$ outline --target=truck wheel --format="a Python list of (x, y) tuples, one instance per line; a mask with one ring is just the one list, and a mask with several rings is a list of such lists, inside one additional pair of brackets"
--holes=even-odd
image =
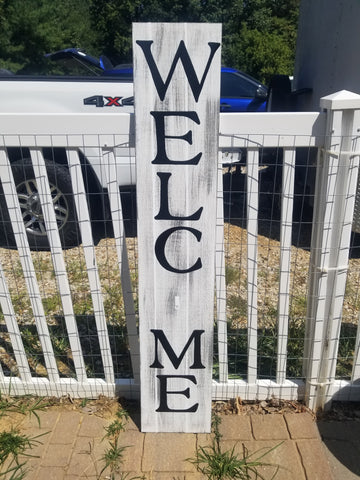
[[(27, 234), (30, 247), (33, 250), (49, 250), (49, 246), (43, 213), (38, 192), (37, 184), (33, 170), (31, 159), (25, 159), (12, 163), (12, 169), (20, 206)], [(65, 248), (69, 248), (79, 245), (81, 241), (72, 191), (70, 173), (65, 167), (55, 163), (46, 162), (47, 171), (56, 219), (62, 245)]]

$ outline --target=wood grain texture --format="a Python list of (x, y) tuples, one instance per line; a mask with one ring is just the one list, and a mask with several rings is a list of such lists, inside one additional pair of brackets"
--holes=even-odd
[[(137, 184), (139, 258), (139, 304), (140, 326), (142, 431), (183, 432), (209, 432), (211, 423), (211, 390), (214, 302), (217, 165), (220, 83), (220, 52), (221, 26), (217, 24), (146, 24), (133, 25)], [(178, 53), (183, 57), (177, 62), (170, 82), (165, 82)], [(162, 82), (150, 70), (151, 55)], [(186, 48), (196, 75), (191, 70), (181, 45)]]

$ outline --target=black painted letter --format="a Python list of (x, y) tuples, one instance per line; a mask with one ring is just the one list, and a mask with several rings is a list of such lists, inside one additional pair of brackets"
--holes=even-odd
[(163, 81), (156, 64), (151, 51), (152, 40), (138, 40), (136, 42), (142, 49), (151, 72), (155, 86), (157, 90), (160, 100), (163, 101), (177, 64), (179, 60), (181, 61), (196, 102), (198, 101), (200, 95), (214, 55), (220, 46), (220, 43), (211, 42), (207, 43), (210, 48), (210, 55), (204, 72), (200, 82), (199, 81), (184, 42), (181, 39), (167, 78), (165, 82)]
[(167, 155), (166, 151), (165, 142), (166, 139), (171, 139), (184, 140), (190, 145), (192, 145), (192, 130), (188, 131), (186, 134), (178, 136), (170, 135), (165, 135), (165, 117), (186, 117), (193, 121), (199, 125), (200, 123), (199, 117), (195, 111), (184, 112), (176, 111), (151, 111), (150, 114), (154, 117), (156, 129), (157, 149), (157, 153), (155, 158), (152, 162), (152, 164), (162, 164), (185, 165), (197, 165), (202, 155), (201, 152), (191, 159), (187, 160), (170, 160)]
[(169, 198), (168, 194), (169, 186), (169, 180), (172, 174), (167, 172), (157, 172), (157, 174), (160, 179), (161, 184), (160, 195), (160, 209), (158, 214), (154, 218), (157, 220), (192, 220), (196, 221), (199, 220), (203, 209), (203, 207), (201, 207), (193, 214), (189, 216), (173, 216), (169, 211)]
[(165, 251), (166, 243), (168, 239), (174, 232), (182, 230), (188, 231), (194, 235), (199, 243), (202, 235), (201, 231), (188, 227), (174, 227), (167, 230), (160, 234), (156, 241), (155, 246), (155, 254), (159, 262), (163, 268), (171, 272), (176, 273), (189, 273), (197, 270), (202, 268), (202, 263), (201, 258), (198, 258), (196, 262), (191, 267), (182, 270), (174, 267), (169, 263), (165, 255)]
[(205, 367), (201, 361), (201, 336), (204, 332), (204, 330), (194, 330), (182, 351), (179, 358), (175, 353), (164, 333), (163, 330), (151, 329), (151, 331), (154, 335), (155, 339), (155, 358), (154, 362), (150, 366), (150, 368), (164, 368), (160, 362), (158, 358), (158, 343), (160, 342), (167, 355), (175, 369), (178, 369), (184, 357), (186, 352), (189, 348), (193, 340), (194, 342), (194, 359), (193, 364), (188, 368), (193, 369), (204, 369)]
[(190, 381), (196, 385), (197, 383), (195, 376), (191, 375), (156, 375), (160, 383), (160, 404), (156, 412), (188, 412), (193, 413), (197, 411), (199, 404), (197, 403), (191, 407), (187, 409), (169, 409), (167, 402), (167, 395), (172, 394), (176, 394), (185, 396), (186, 398), (190, 398), (190, 388), (186, 388), (185, 390), (181, 391), (167, 391), (167, 380), (170, 378), (181, 378), (186, 379)]

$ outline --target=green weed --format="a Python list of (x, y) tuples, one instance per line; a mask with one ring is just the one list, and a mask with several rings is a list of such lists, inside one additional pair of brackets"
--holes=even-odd
[(22, 330), (22, 339), (25, 351), (29, 356), (36, 356), (40, 355), (42, 351), (40, 342), (37, 334), (32, 332), (30, 328), (26, 328)]
[(237, 295), (230, 295), (227, 301), (227, 305), (230, 311), (230, 316), (229, 320), (236, 323), (241, 320), (246, 321), (247, 319), (248, 307), (248, 303), (246, 298), (241, 297)]
[(9, 479), (14, 480), (24, 478), (26, 471), (25, 466), (27, 462), (21, 462), (20, 457), (33, 457), (27, 452), (35, 446), (42, 443), (37, 439), (45, 434), (44, 433), (34, 437), (30, 437), (20, 433), (19, 429), (13, 428), (8, 432), (6, 431), (0, 432), (0, 469), (6, 464), (6, 471), (0, 473), (0, 476), (10, 475)]
[(109, 472), (106, 478), (113, 480), (117, 479), (122, 480), (130, 480), (143, 479), (146, 477), (138, 476), (129, 478), (129, 474), (120, 471), (123, 461), (123, 453), (129, 447), (120, 445), (120, 434), (124, 431), (129, 415), (124, 409), (120, 408), (116, 414), (116, 418), (109, 426), (105, 428), (106, 433), (104, 439), (109, 440), (109, 448), (106, 449), (102, 459), (104, 466), (100, 473), (99, 478), (100, 480), (102, 474), (107, 470)]
[(12, 265), (12, 273), (13, 273), (15, 277), (20, 278), (18, 277), (23, 277), (23, 269), (20, 260), (16, 260)]
[(35, 258), (33, 259), (33, 263), (36, 274), (37, 280), (41, 281), (45, 274), (50, 274), (51, 279), (55, 277), (55, 274), (53, 266), (49, 258), (45, 258), (39, 255), (39, 252), (36, 252), (37, 254)]
[(27, 294), (27, 293), (22, 292), (24, 293), (11, 294), (12, 300), (12, 302), (14, 306), (17, 313), (22, 316), (31, 310), (31, 307), (30, 300)]
[[(207, 447), (199, 447), (196, 453), (196, 457), (187, 460), (195, 465), (198, 471), (204, 475), (210, 480), (251, 480), (251, 478), (256, 478), (260, 480), (266, 480), (259, 472), (258, 468), (269, 464), (263, 462), (264, 457), (280, 445), (268, 450), (263, 453), (257, 452), (250, 456), (244, 446), (242, 458), (239, 458), (235, 451), (236, 444), (231, 450), (222, 450), (220, 441), (222, 437), (219, 431), (219, 425), (221, 421), (220, 417), (215, 416), (213, 420), (213, 427), (214, 437), (211, 445)], [(274, 478), (279, 468), (278, 466), (272, 478)]]
[(44, 309), (45, 315), (49, 315), (51, 314), (58, 313), (61, 308), (61, 299), (59, 295), (57, 294), (51, 295), (53, 296), (43, 298), (42, 302), (43, 302)]
[(307, 305), (307, 297), (305, 296), (294, 297), (292, 299), (290, 307), (290, 314), (291, 318), (295, 320), (298, 319), (305, 319), (306, 315)]
[(357, 330), (357, 325), (352, 324), (348, 323), (343, 323), (341, 326), (339, 342), (338, 355), (338, 360), (336, 368), (336, 376), (337, 378), (350, 380), (353, 366), (353, 362), (355, 351), (356, 340)]
[(84, 295), (80, 295), (73, 299), (73, 303), (74, 313), (77, 316), (88, 315), (92, 315), (93, 313), (93, 305), (91, 295), (90, 293), (82, 294)]
[(238, 268), (231, 267), (230, 265), (226, 265), (225, 270), (225, 277), (226, 285), (229, 285), (234, 283), (238, 283), (240, 278), (240, 269)]
[(84, 260), (80, 259), (81, 260), (73, 260), (69, 262), (67, 262), (66, 267), (69, 280), (72, 283), (80, 283), (87, 279), (86, 265)]
[[(33, 437), (21, 434), (18, 428), (12, 427), (10, 431), (4, 431), (0, 432), (0, 476), (9, 480), (20, 480), (24, 478), (26, 473), (26, 457), (34, 457), (28, 452), (35, 446), (41, 444), (40, 437), (47, 434), (47, 432), (41, 434)], [(37, 411), (42, 411), (48, 404), (41, 399), (35, 399), (30, 396), (25, 396), (15, 400), (12, 400), (8, 397), (0, 394), (0, 418), (15, 413), (19, 413), (25, 415), (34, 415), (37, 419), (39, 426), (41, 422)]]
[(105, 296), (104, 303), (104, 308), (107, 320), (112, 322), (119, 323), (124, 322), (125, 314), (122, 292), (120, 284), (116, 284), (104, 287)]

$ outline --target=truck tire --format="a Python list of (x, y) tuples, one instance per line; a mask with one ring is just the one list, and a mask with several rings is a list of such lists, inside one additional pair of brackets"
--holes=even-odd
[[(49, 244), (39, 197), (38, 192), (37, 185), (31, 161), (29, 158), (12, 163), (12, 170), (22, 214), (30, 247), (33, 250), (49, 250)], [(51, 162), (46, 162), (47, 173), (49, 181), (57, 223), (61, 241), (63, 248), (69, 248), (78, 246), (81, 242), (72, 190), (70, 173), (64, 166)], [(9, 247), (16, 248), (12, 229), (7, 229), (6, 236), (7, 242)], [(5, 198), (2, 195), (1, 204), (2, 216), (4, 220), (9, 219), (8, 214), (4, 215), (6, 208)]]

